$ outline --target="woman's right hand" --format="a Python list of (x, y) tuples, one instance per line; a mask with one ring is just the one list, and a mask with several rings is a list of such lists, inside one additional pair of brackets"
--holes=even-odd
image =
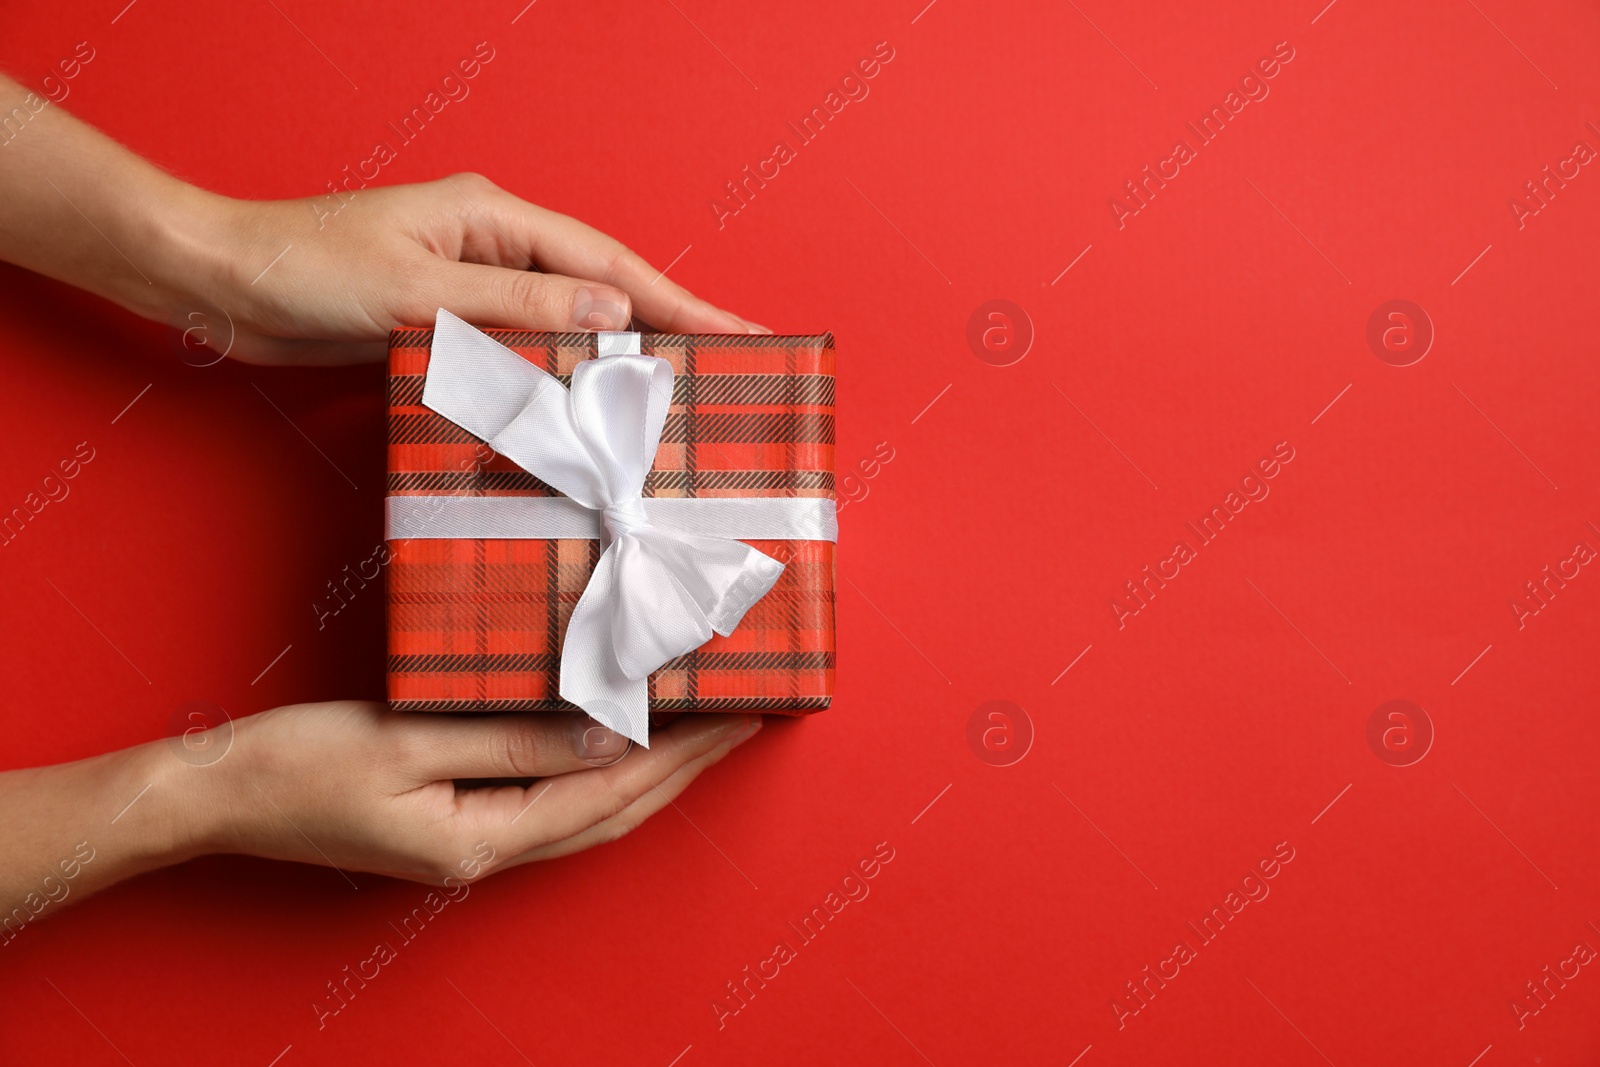
[[(761, 728), (760, 715), (687, 714), (653, 735), (647, 750), (580, 714), (494, 714), (450, 715), (391, 711), (382, 703), (349, 701), (288, 706), (239, 720), (227, 755), (208, 766), (191, 767), (200, 830), (190, 847), (199, 852), (231, 852), (366, 871), (437, 884), (449, 877), (469, 882), (493, 870), (566, 854), (619, 838), (675, 798), (695, 777)], [(458, 786), (457, 780), (534, 779), (523, 783)]]
[(654, 732), (648, 751), (579, 714), (452, 715), (396, 712), (378, 702), (342, 701), (283, 707), (200, 731), (70, 763), (0, 772), (0, 809), (6, 824), (0, 839), (0, 913), (16, 917), (0, 938), (9, 942), (31, 918), (55, 914), (62, 904), (139, 873), (211, 853), (246, 854), (443, 884), (446, 878), (468, 883), (502, 868), (563, 855), (617, 839), (674, 799), (695, 777), (761, 728), (760, 715), (689, 714)]

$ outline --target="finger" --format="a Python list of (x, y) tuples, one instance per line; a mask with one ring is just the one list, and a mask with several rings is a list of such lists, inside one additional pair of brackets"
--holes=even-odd
[(553, 270), (582, 277), (592, 277), (623, 290), (632, 297), (636, 316), (656, 330), (671, 333), (745, 333), (768, 334), (772, 331), (695, 296), (622, 243), (573, 218), (517, 202), (524, 210), (538, 213), (536, 218), (547, 238), (535, 244), (535, 254), (540, 263)]
[(624, 759), (606, 767), (561, 776), (529, 787), (524, 807), (507, 818), (501, 808), (502, 826), (485, 827), (505, 854), (516, 855), (566, 839), (618, 814), (664, 782), (685, 765), (724, 745), (730, 747), (758, 730), (759, 716), (698, 714), (686, 717), (653, 737), (650, 749), (632, 748)]
[(607, 766), (623, 758), (632, 742), (586, 716), (563, 714), (520, 714), (459, 716), (431, 714), (406, 717), (393, 727), (404, 734), (405, 770), (425, 781), (457, 779), (538, 778)]
[(502, 262), (520, 265), (528, 257), (544, 269), (606, 283), (629, 294), (636, 316), (656, 329), (675, 333), (722, 332), (771, 334), (770, 330), (697, 298), (615, 239), (571, 217), (533, 205), (481, 179), (471, 179), (480, 186), (468, 191), (459, 178), (449, 180), (462, 200), (469, 246), (495, 249)]
[(743, 740), (736, 736), (722, 742), (709, 752), (681, 766), (659, 785), (654, 787), (619, 813), (565, 839), (530, 850), (507, 861), (506, 867), (563, 856), (616, 840), (630, 832), (670, 803), (705, 769), (718, 762)]
[(480, 327), (503, 327), (559, 332), (579, 330), (628, 330), (633, 306), (627, 294), (611, 286), (564, 276), (481, 264), (432, 260), (421, 289), (426, 309), (413, 309), (431, 322), (436, 308), (443, 307)]

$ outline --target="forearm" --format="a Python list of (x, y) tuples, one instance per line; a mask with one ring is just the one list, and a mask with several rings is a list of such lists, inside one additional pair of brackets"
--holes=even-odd
[(200, 190), (169, 175), (25, 87), (0, 74), (0, 258), (87, 290), (151, 318), (171, 322), (194, 291), (194, 264), (207, 258), (214, 243), (211, 220), (219, 217), (225, 198)]
[(5, 831), (0, 837), (0, 947), (10, 943), (26, 926), (99, 889), (142, 872), (184, 860), (206, 850), (204, 827), (211, 816), (199, 806), (193, 778), (215, 768), (191, 766), (175, 758), (160, 742), (62, 765), (0, 772), (0, 810), (5, 816)]

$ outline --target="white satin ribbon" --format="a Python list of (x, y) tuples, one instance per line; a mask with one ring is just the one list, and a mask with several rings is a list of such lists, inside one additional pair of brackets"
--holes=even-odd
[(836, 541), (835, 504), (829, 500), (790, 498), (641, 498), (671, 402), (673, 370), (668, 360), (640, 355), (637, 333), (600, 333), (600, 359), (582, 361), (574, 369), (570, 391), (551, 375), (441, 308), (437, 317), (422, 402), (566, 496), (562, 497), (390, 497), (387, 502), (389, 538), (600, 537), (607, 545), (570, 617), (561, 656), (560, 694), (598, 721), (648, 748), (648, 675), (669, 660), (697, 648), (715, 633), (728, 636), (781, 575), (784, 565), (734, 538)]
[[(388, 538), (605, 539), (604, 515), (564, 496), (526, 497), (394, 496), (386, 498)], [(646, 517), (654, 527), (723, 538), (733, 532), (743, 540), (837, 540), (836, 506), (833, 501), (817, 498), (744, 497), (740, 498), (647, 498), (642, 501)]]

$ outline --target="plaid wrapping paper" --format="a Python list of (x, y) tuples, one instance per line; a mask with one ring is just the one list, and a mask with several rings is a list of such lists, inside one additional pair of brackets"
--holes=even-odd
[[(424, 711), (532, 711), (577, 710), (558, 695), (560, 654), (567, 622), (601, 554), (599, 540), (412, 539), (388, 541), (388, 696), (394, 709)], [(834, 352), (831, 334), (800, 336), (642, 334), (640, 351), (672, 362), (675, 392), (644, 497), (820, 497), (834, 500)], [(829, 541), (747, 541), (787, 565), (777, 583), (745, 616), (735, 632), (667, 663), (648, 679), (652, 710), (752, 710), (799, 715), (828, 707), (831, 699), (835, 661), (835, 545)], [(420, 402), (433, 329), (401, 327), (390, 334), (388, 495), (551, 496), (558, 492)], [(598, 355), (595, 334), (490, 330), (484, 333), (569, 384), (575, 364)]]

